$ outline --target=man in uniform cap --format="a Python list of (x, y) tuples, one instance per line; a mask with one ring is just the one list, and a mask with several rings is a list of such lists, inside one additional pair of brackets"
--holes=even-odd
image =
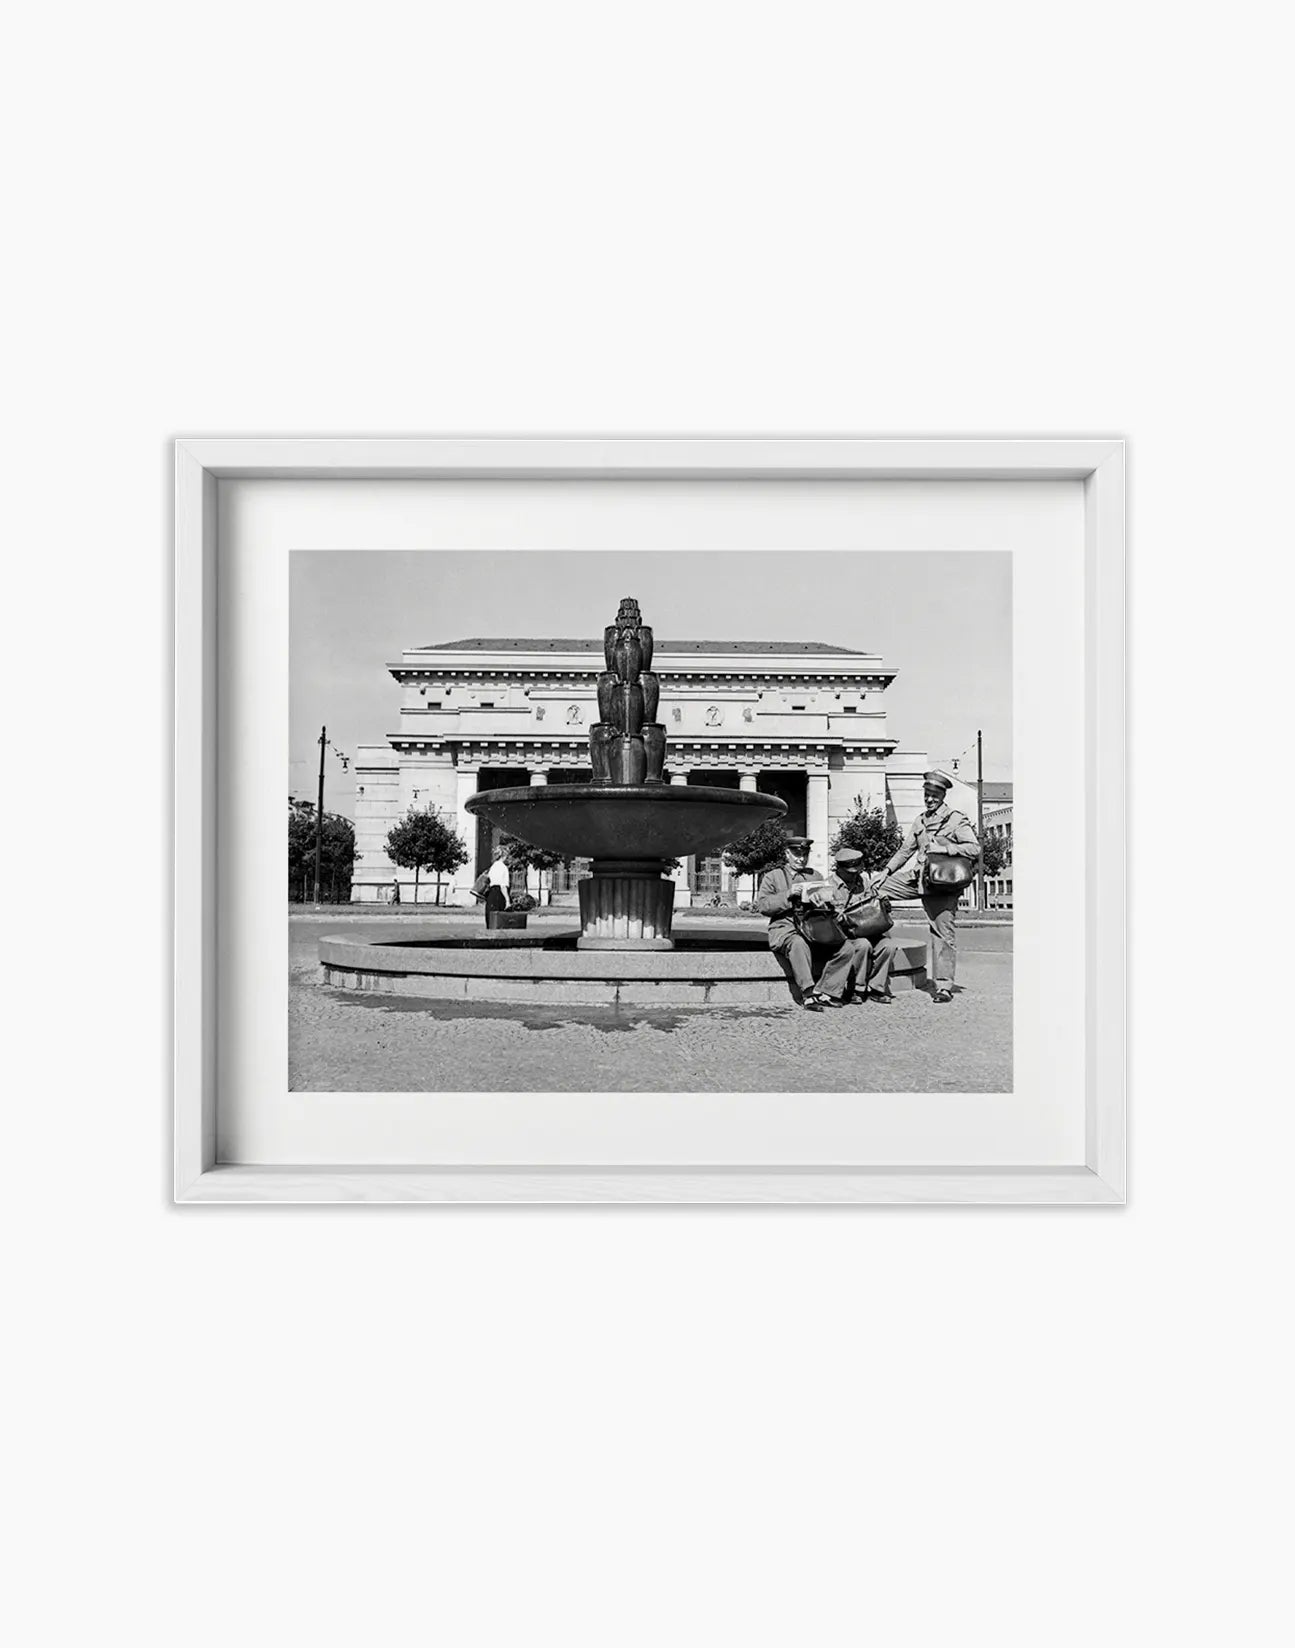
[[(808, 855), (812, 840), (805, 835), (788, 835), (785, 863), (766, 872), (759, 884), (755, 908), (770, 919), (768, 941), (772, 952), (798, 993), (801, 1007), (811, 1011), (842, 1007), (853, 967), (855, 949), (847, 938), (830, 951), (811, 946), (796, 928), (795, 913), (801, 902), (804, 884), (822, 881), (818, 874), (808, 868)], [(822, 972), (816, 987), (814, 977), (814, 964), (822, 959)]]
[(842, 848), (834, 854), (833, 900), (839, 920), (851, 941), (854, 953), (851, 974), (855, 1001), (862, 1005), (866, 998), (882, 1004), (890, 1004), (889, 978), (897, 946), (888, 932), (869, 937), (855, 930), (880, 909), (878, 889), (883, 876), (870, 877), (865, 870), (863, 853), (854, 848)]
[(978, 837), (966, 816), (948, 806), (945, 798), (954, 781), (946, 774), (934, 769), (923, 774), (924, 811), (909, 826), (897, 851), (885, 867), (885, 878), (878, 889), (879, 895), (893, 899), (910, 899), (919, 895), (928, 920), (934, 955), (934, 1000), (938, 1003), (952, 1002), (956, 966), (955, 918), (961, 889), (923, 890), (924, 872), (928, 854), (943, 853), (977, 860), (981, 851)]

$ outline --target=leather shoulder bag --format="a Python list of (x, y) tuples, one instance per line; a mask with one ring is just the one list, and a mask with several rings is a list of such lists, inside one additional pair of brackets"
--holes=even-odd
[(854, 909), (848, 909), (841, 918), (850, 937), (874, 941), (889, 932), (894, 924), (889, 901), (875, 898)]
[(793, 920), (797, 931), (809, 944), (836, 948), (845, 942), (846, 934), (837, 918), (836, 912), (830, 905), (808, 904), (799, 899), (793, 905)]
[(936, 852), (927, 854), (922, 881), (923, 891), (946, 892), (958, 891), (974, 882), (979, 856), (969, 858), (962, 855)]

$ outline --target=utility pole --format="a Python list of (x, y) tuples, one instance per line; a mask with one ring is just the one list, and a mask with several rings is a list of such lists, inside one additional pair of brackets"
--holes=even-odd
[(319, 739), (320, 751), (317, 811), (315, 835), (314, 879), (314, 904), (319, 907), (321, 896), (321, 874), (324, 810), (324, 790), (326, 738), (326, 726), (322, 726)]
[[(982, 912), (986, 909), (983, 848), (984, 826), (984, 794), (982, 733), (978, 728), (977, 737), (977, 834), (981, 844), (981, 854), (977, 868), (977, 889), (978, 907)], [(321, 767), (321, 809), (322, 807), (322, 765)]]

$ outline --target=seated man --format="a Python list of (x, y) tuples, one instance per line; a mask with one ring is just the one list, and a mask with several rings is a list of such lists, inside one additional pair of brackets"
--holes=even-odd
[[(821, 878), (806, 866), (811, 840), (804, 836), (788, 836), (785, 863), (766, 872), (759, 884), (756, 909), (770, 918), (768, 938), (770, 949), (793, 985), (803, 1009), (811, 1011), (842, 1007), (854, 962), (854, 945), (846, 938), (831, 948), (811, 946), (796, 928), (795, 915), (806, 883), (821, 883)], [(815, 984), (815, 965), (821, 966), (821, 976)]]
[(897, 946), (890, 932), (869, 936), (858, 929), (872, 926), (883, 909), (877, 893), (883, 876), (870, 877), (863, 867), (863, 854), (856, 849), (842, 848), (834, 856), (833, 902), (840, 922), (851, 941), (854, 953), (851, 977), (855, 1000), (861, 1005), (868, 998), (880, 1004), (890, 1004), (893, 1000), (888, 986)]
[(924, 885), (924, 871), (928, 853), (943, 853), (975, 860), (980, 857), (980, 844), (974, 829), (964, 814), (949, 807), (944, 800), (953, 780), (938, 770), (924, 773), (924, 810), (908, 828), (897, 852), (891, 857), (878, 892), (890, 899), (907, 899), (920, 896), (928, 921), (934, 954), (934, 1000), (938, 1003), (952, 1002), (956, 963), (955, 915), (962, 889), (927, 891)]

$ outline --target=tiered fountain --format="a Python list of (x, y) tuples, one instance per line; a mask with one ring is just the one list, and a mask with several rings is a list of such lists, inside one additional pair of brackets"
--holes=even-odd
[(664, 773), (666, 728), (657, 718), (661, 684), (652, 669), (653, 630), (642, 623), (638, 602), (627, 597), (604, 634), (605, 671), (598, 678), (599, 721), (590, 728), (591, 784), (512, 788), (480, 792), (469, 798), (465, 806), (523, 841), (570, 856), (591, 857), (593, 873), (579, 883), (581, 930), (577, 948), (620, 950), (672, 949), (674, 883), (666, 873), (669, 859), (713, 852), (787, 811), (783, 800), (760, 792), (670, 784)]

